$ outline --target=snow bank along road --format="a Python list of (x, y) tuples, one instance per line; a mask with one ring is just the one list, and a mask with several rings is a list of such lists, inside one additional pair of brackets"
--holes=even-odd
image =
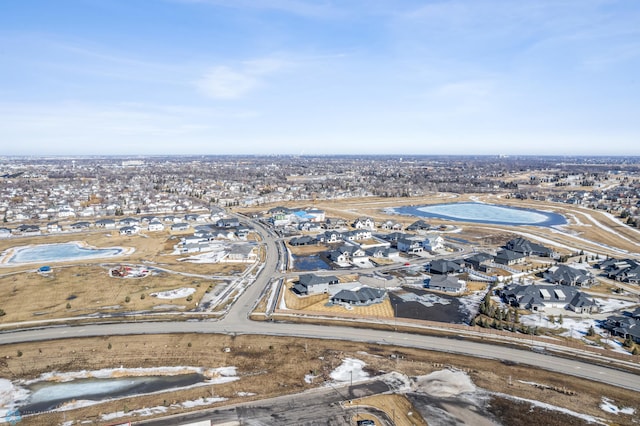
[(508, 348), (482, 343), (440, 337), (417, 335), (385, 331), (324, 326), (320, 325), (255, 322), (248, 320), (248, 314), (262, 291), (276, 271), (279, 260), (276, 242), (271, 232), (255, 221), (254, 226), (263, 236), (267, 250), (265, 264), (256, 280), (238, 299), (225, 318), (219, 321), (187, 322), (166, 322), (99, 324), (32, 329), (0, 333), (0, 344), (6, 344), (67, 338), (115, 335), (165, 334), (174, 333), (230, 333), (293, 336), (309, 338), (335, 339), (403, 346), (471, 356), (495, 359), (524, 364), (556, 372), (575, 376), (633, 390), (640, 391), (640, 382), (639, 375), (615, 369), (526, 350)]

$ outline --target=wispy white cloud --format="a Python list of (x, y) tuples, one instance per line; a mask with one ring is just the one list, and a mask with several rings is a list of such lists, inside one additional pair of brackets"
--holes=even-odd
[(289, 62), (273, 58), (262, 58), (243, 62), (235, 68), (227, 66), (218, 66), (214, 67), (204, 74), (196, 83), (197, 88), (204, 94), (209, 97), (216, 99), (237, 99), (243, 97), (252, 91), (266, 84), (265, 81), (268, 76), (283, 70), (292, 64)]
[(183, 3), (198, 3), (237, 9), (266, 10), (273, 10), (303, 17), (324, 18), (331, 18), (343, 16), (344, 11), (329, 1), (303, 0), (176, 0)]
[[(150, 154), (163, 152), (182, 153), (204, 152), (217, 141), (216, 137), (223, 127), (253, 119), (259, 115), (252, 110), (210, 108), (176, 105), (159, 105), (132, 103), (122, 103), (104, 104), (77, 102), (47, 103), (6, 103), (0, 103), (0, 138), (8, 144), (3, 148), (5, 154), (29, 153), (33, 154), (44, 153), (85, 154), (97, 150), (109, 154), (117, 153), (146, 152)], [(185, 142), (191, 146), (184, 147)]]

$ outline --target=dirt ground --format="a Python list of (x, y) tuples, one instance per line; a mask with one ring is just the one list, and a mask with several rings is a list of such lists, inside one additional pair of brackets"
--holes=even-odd
[[(172, 246), (179, 241), (166, 232), (150, 233), (145, 236), (120, 236), (116, 231), (80, 233), (0, 240), (0, 251), (27, 245), (81, 241), (98, 248), (115, 247), (128, 247), (136, 249), (131, 254), (123, 256), (65, 262), (51, 262), (51, 273), (41, 274), (36, 271), (40, 265), (3, 266), (0, 270), (0, 292), (3, 296), (0, 302), (0, 307), (6, 314), (0, 318), (0, 323), (8, 323), (82, 316), (98, 312), (108, 314), (160, 310), (192, 310), (205, 294), (219, 284), (224, 284), (226, 280), (184, 275), (179, 273), (200, 275), (230, 277), (239, 276), (251, 264), (237, 263), (200, 264), (178, 262), (179, 256), (171, 255)], [(109, 276), (109, 269), (121, 265), (134, 265), (167, 269), (172, 272), (158, 270), (146, 277), (136, 278), (117, 278)], [(150, 296), (154, 293), (177, 289), (184, 287), (194, 288), (196, 292), (190, 298), (162, 299)]]
[[(152, 407), (194, 400), (214, 395), (229, 398), (224, 404), (298, 392), (319, 385), (329, 379), (329, 374), (347, 357), (360, 359), (366, 363), (365, 370), (374, 376), (382, 372), (397, 371), (412, 377), (426, 374), (446, 368), (453, 368), (467, 372), (475, 385), (487, 390), (540, 401), (605, 419), (612, 424), (632, 424), (633, 416), (609, 414), (598, 408), (603, 396), (612, 400), (620, 407), (631, 407), (640, 413), (640, 402), (636, 393), (568, 376), (558, 375), (520, 365), (507, 365), (497, 361), (412, 349), (351, 342), (264, 336), (243, 336), (185, 334), (178, 335), (118, 336), (84, 339), (69, 339), (54, 341), (0, 346), (0, 377), (11, 379), (34, 379), (44, 372), (124, 367), (192, 366), (210, 368), (229, 366), (237, 367), (240, 380), (230, 383), (121, 399), (61, 413), (44, 414), (25, 418), (21, 424), (27, 425), (60, 424), (64, 419), (86, 419), (98, 424), (105, 424), (98, 419), (101, 414), (125, 410), (131, 407)], [(522, 382), (537, 382), (566, 392), (540, 388)], [(318, 375), (313, 385), (303, 381), (306, 374)], [(238, 392), (253, 392), (256, 396), (238, 396)]]

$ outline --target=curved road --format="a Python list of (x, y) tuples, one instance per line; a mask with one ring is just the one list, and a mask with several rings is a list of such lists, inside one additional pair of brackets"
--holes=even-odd
[(252, 222), (263, 236), (267, 250), (265, 263), (255, 282), (249, 286), (222, 320), (197, 322), (165, 322), (101, 324), (34, 329), (0, 333), (0, 344), (6, 344), (30, 341), (41, 341), (64, 338), (117, 335), (188, 333), (229, 333), (295, 336), (307, 338), (337, 339), (395, 345), (501, 360), (530, 365), (563, 374), (567, 374), (633, 390), (640, 391), (640, 380), (638, 375), (619, 370), (536, 352), (462, 340), (385, 331), (293, 323), (252, 322), (248, 318), (249, 313), (263, 290), (278, 269), (280, 258), (275, 237), (270, 230), (256, 222)]

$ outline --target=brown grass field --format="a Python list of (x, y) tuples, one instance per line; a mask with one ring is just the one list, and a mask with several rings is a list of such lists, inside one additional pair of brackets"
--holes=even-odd
[[(609, 424), (633, 424), (633, 416), (607, 414), (599, 408), (602, 396), (612, 399), (618, 406), (632, 407), (640, 411), (640, 401), (633, 392), (573, 377), (554, 374), (520, 365), (506, 365), (497, 361), (419, 350), (371, 344), (269, 336), (243, 336), (185, 334), (178, 335), (114, 336), (101, 338), (73, 339), (0, 346), (0, 377), (14, 380), (35, 378), (44, 372), (91, 370), (102, 368), (126, 367), (191, 366), (210, 368), (229, 366), (236, 366), (241, 380), (223, 385), (207, 386), (116, 400), (70, 411), (27, 417), (19, 424), (30, 425), (61, 424), (63, 418), (92, 420), (97, 424), (105, 424), (99, 420), (100, 414), (121, 411), (127, 408), (151, 407), (193, 400), (214, 395), (229, 398), (224, 404), (298, 392), (317, 385), (329, 378), (329, 373), (347, 357), (358, 358), (367, 363), (366, 369), (372, 376), (384, 371), (397, 371), (410, 376), (422, 375), (445, 368), (454, 368), (466, 371), (477, 386), (488, 390), (540, 401), (606, 419)], [(543, 389), (518, 381), (522, 380), (574, 391), (575, 395)], [(313, 385), (304, 382), (304, 375), (310, 372), (319, 376)], [(239, 397), (237, 392), (252, 392), (257, 394), (251, 397)], [(380, 408), (388, 407), (387, 402), (381, 401)], [(556, 414), (549, 412), (550, 420)]]
[[(136, 249), (130, 255), (77, 261), (45, 263), (52, 267), (52, 272), (43, 275), (35, 271), (43, 264), (7, 266), (0, 267), (0, 309), (4, 310), (6, 315), (0, 317), (0, 324), (39, 320), (47, 320), (82, 316), (98, 312), (108, 314), (128, 312), (163, 310), (192, 310), (208, 289), (225, 282), (209, 278), (188, 276), (179, 273), (226, 276), (231, 277), (239, 275), (251, 264), (238, 263), (196, 264), (177, 261), (181, 256), (170, 255), (173, 246), (177, 241), (167, 233), (149, 233), (146, 238), (142, 236), (122, 237), (116, 231), (79, 234), (52, 235), (0, 240), (0, 252), (19, 246), (77, 241), (81, 241), (98, 248), (111, 247), (128, 247)], [(144, 278), (117, 278), (109, 276), (108, 269), (122, 265), (141, 265), (167, 269), (173, 272), (158, 271)], [(176, 289), (189, 286), (197, 291), (188, 299), (159, 299), (149, 294)]]

